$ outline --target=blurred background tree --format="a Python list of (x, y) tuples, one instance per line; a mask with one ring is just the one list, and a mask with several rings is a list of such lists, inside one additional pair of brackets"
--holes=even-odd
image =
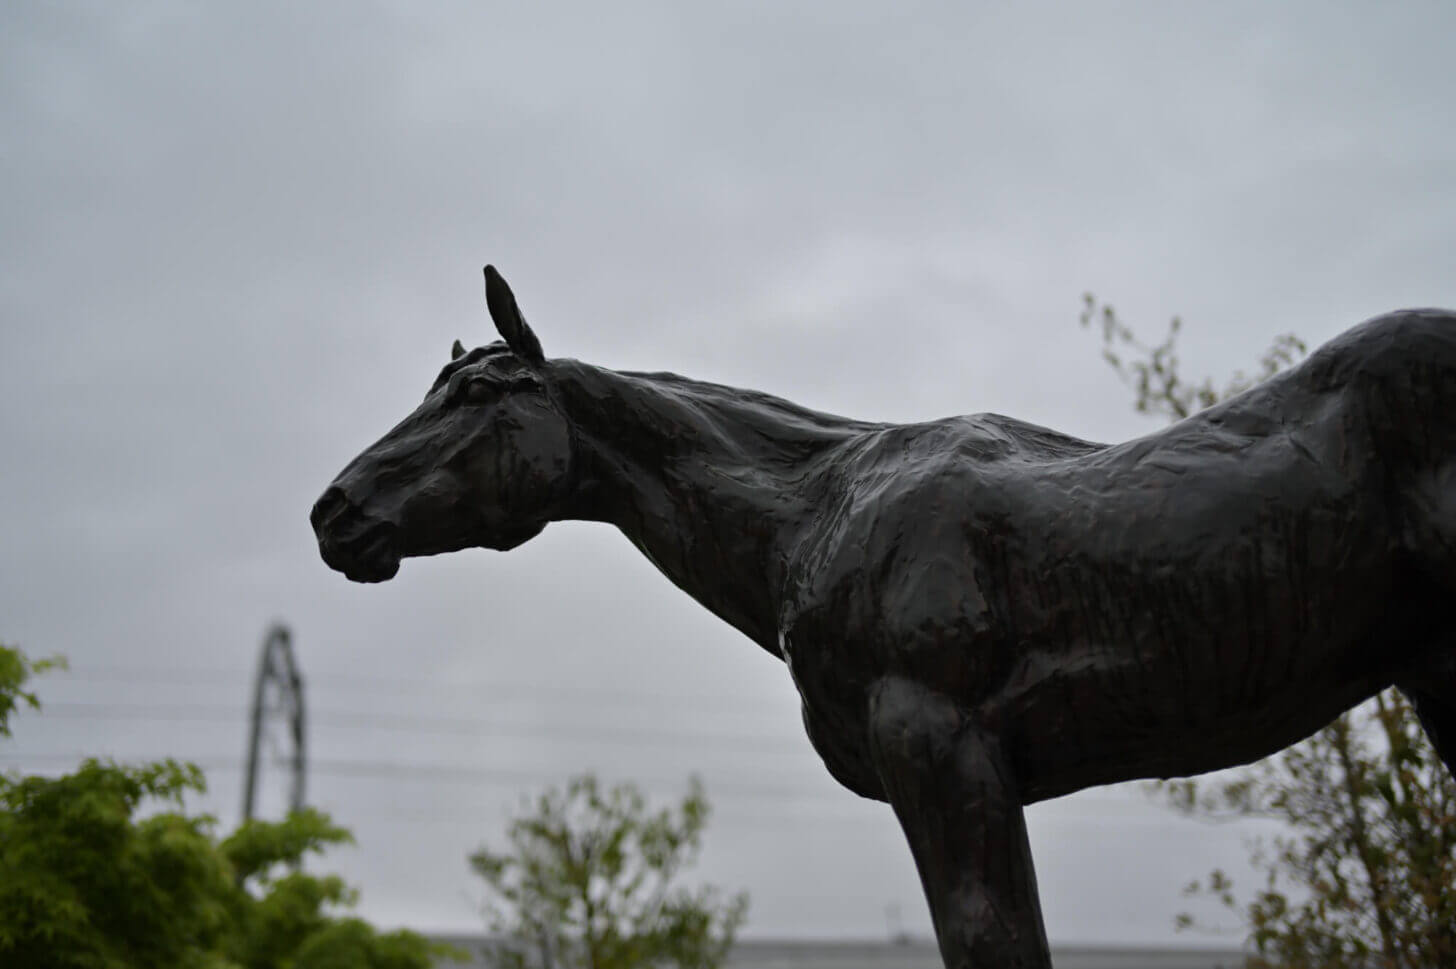
[[(355, 895), (338, 877), (307, 874), (298, 867), (303, 857), (352, 840), (348, 832), (310, 808), (277, 822), (249, 821), (221, 841), (214, 836), (215, 818), (185, 813), (184, 796), (205, 791), (205, 777), (196, 766), (171, 760), (125, 766), (89, 758), (72, 772), (53, 777), (0, 774), (0, 965), (44, 969), (281, 969), (363, 967), (367, 969), (426, 969), (453, 952), (409, 931), (379, 933), (364, 921), (339, 914), (355, 901)], [(0, 646), (0, 736), (10, 736), (10, 718), (21, 706), (40, 707), (27, 681), (60, 661), (32, 661), (17, 649)]]
[[(1421, 969), (1456, 965), (1456, 784), (1426, 738), (1409, 700), (1392, 688), (1342, 716), (1305, 741), (1261, 762), (1207, 778), (1160, 782), (1155, 786), (1179, 812), (1201, 819), (1267, 818), (1283, 822), (1287, 834), (1253, 844), (1251, 861), (1265, 882), (1248, 900), (1241, 900), (1229, 878), (1220, 870), (1187, 886), (1188, 895), (1211, 897), (1241, 918), (1254, 954), (1248, 965), (1257, 969)], [(1209, 377), (1193, 383), (1182, 376), (1176, 345), (1182, 323), (1175, 317), (1159, 344), (1144, 344), (1112, 308), (1086, 295), (1080, 323), (1100, 330), (1104, 359), (1134, 391), (1136, 410), (1177, 421), (1238, 393), (1298, 362), (1306, 353), (1305, 343), (1291, 333), (1277, 337), (1251, 374), (1238, 373), (1219, 389)], [(1183, 914), (1179, 928), (1195, 927), (1196, 919)]]
[(713, 969), (722, 963), (748, 910), (746, 893), (725, 898), (711, 886), (692, 891), (677, 885), (678, 876), (696, 860), (710, 808), (700, 784), (695, 778), (686, 797), (673, 809), (650, 812), (642, 792), (630, 783), (603, 789), (591, 773), (572, 778), (563, 790), (551, 788), (513, 819), (507, 831), (507, 847), (500, 853), (484, 847), (470, 857), (470, 864), (490, 889), (485, 911), (500, 965), (517, 969), (643, 969), (672, 966), (688, 969)]

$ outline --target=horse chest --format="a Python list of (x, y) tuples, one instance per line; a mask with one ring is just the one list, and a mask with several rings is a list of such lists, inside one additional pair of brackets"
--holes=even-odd
[(869, 688), (878, 674), (872, 657), (864, 650), (862, 642), (850, 636), (840, 623), (823, 621), (826, 614), (820, 609), (791, 619), (780, 632), (780, 649), (801, 698), (804, 726), (809, 739), (830, 772), (840, 783), (864, 796), (882, 798), (868, 748), (867, 717)]
[(903, 544), (885, 538), (903, 535), (905, 524), (889, 525), (882, 517), (868, 522), (841, 522), (834, 541), (819, 542), (797, 564), (779, 628), (779, 646), (802, 699), (806, 731), (830, 771), (841, 783), (864, 796), (884, 799), (870, 755), (868, 736), (869, 699), (877, 683), (887, 676), (907, 677), (968, 699), (992, 679), (983, 674), (995, 643), (969, 566), (970, 556), (957, 537), (948, 534), (937, 539), (942, 554), (905, 558)]

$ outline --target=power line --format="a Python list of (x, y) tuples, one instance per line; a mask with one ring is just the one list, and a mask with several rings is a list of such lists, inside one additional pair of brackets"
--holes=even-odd
[[(315, 688), (343, 688), (391, 694), (412, 693), (437, 696), (442, 692), (463, 692), (474, 698), (518, 699), (524, 696), (556, 696), (578, 700), (627, 704), (665, 701), (698, 706), (712, 704), (739, 707), (745, 704), (766, 705), (773, 702), (765, 696), (712, 693), (665, 693), (659, 690), (635, 690), (606, 688), (595, 684), (553, 683), (530, 683), (471, 680), (441, 680), (422, 677), (389, 677), (364, 674), (325, 671), (310, 673), (310, 685)], [(210, 685), (236, 687), (249, 681), (251, 674), (244, 670), (219, 667), (164, 667), (113, 665), (72, 666), (64, 678), (70, 680), (189, 686)]]
[[(385, 760), (313, 759), (309, 765), (311, 773), (347, 779), (405, 779), (519, 785), (526, 784), (539, 785), (559, 783), (562, 775), (537, 768), (440, 764), (410, 764)], [(810, 801), (831, 798), (840, 802), (852, 795), (838, 788), (808, 789), (782, 785), (714, 781), (709, 788), (715, 796), (726, 794), (740, 797)], [(1078, 792), (1078, 809), (1117, 813), (1132, 809), (1138, 802), (1112, 793)], [(8, 754), (2, 760), (19, 763), (70, 765), (89, 758), (102, 760), (113, 759), (113, 755), (49, 753)], [(195, 758), (170, 755), (172, 759), (195, 764), (205, 771), (241, 771), (245, 765), (241, 759), (223, 756)], [(677, 781), (643, 779), (639, 783), (651, 789), (664, 789)], [(160, 760), (164, 757), (133, 755), (125, 759), (139, 762)]]
[[(839, 789), (806, 790), (785, 786), (745, 784), (710, 779), (708, 789), (717, 823), (738, 826), (749, 824), (802, 822), (865, 825), (894, 824), (889, 805), (868, 804)], [(563, 782), (562, 774), (511, 768), (465, 768), (431, 765), (412, 767), (384, 762), (312, 762), (309, 769), (316, 774), (371, 780), (441, 780), (440, 774), (450, 775), (445, 779), (486, 785), (521, 795)], [(347, 805), (329, 811), (336, 819), (351, 826), (369, 822), (412, 825), (435, 822), (468, 822), (517, 813), (519, 803), (463, 803), (454, 797), (429, 799), (408, 795), (408, 803), (390, 802), (377, 797), (347, 800)], [(1070, 823), (1095, 827), (1110, 825), (1138, 828), (1186, 826), (1195, 822), (1173, 813), (1152, 818), (1124, 799), (1084, 794), (1077, 816), (1033, 819), (1033, 827), (1057, 828)], [(671, 799), (681, 795), (681, 779), (636, 778), (632, 780), (642, 789)], [(219, 758), (192, 762), (208, 772), (241, 771), (242, 761)], [(66, 763), (67, 759), (59, 755), (25, 755), (15, 760)]]
[[(547, 723), (527, 725), (498, 719), (451, 716), (395, 714), (338, 710), (313, 710), (309, 716), (311, 726), (339, 729), (378, 729), (402, 732), (561, 740), (608, 740), (627, 744), (696, 743), (771, 752), (802, 752), (802, 746), (775, 736), (717, 732), (691, 727), (664, 728), (593, 724), (572, 725)], [(106, 720), (134, 720), (158, 722), (205, 722), (239, 724), (247, 720), (245, 711), (201, 703), (167, 703), (62, 701), (43, 703), (42, 715), (63, 719)]]
[[(534, 768), (467, 766), (444, 764), (406, 764), (401, 762), (340, 759), (315, 759), (310, 761), (309, 768), (312, 774), (344, 778), (373, 779), (403, 779), (519, 785), (553, 783), (559, 781), (559, 776)], [(796, 800), (821, 798), (828, 792), (799, 789), (783, 786), (730, 784), (714, 784), (714, 791), (727, 791), (738, 796), (777, 798)], [(22, 763), (65, 765), (90, 758), (105, 760), (111, 758), (91, 755), (52, 753), (8, 754), (4, 760)], [(205, 771), (242, 771), (245, 765), (243, 760), (229, 757), (175, 757), (171, 758), (194, 764)], [(141, 761), (159, 760), (164, 758), (138, 756), (130, 759)], [(662, 784), (643, 784), (654, 788)]]

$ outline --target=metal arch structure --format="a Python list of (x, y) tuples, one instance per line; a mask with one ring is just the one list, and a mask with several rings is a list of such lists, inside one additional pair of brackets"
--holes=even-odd
[(243, 821), (252, 820), (254, 813), (260, 742), (265, 718), (276, 715), (285, 719), (293, 748), (289, 802), (290, 810), (301, 810), (304, 800), (306, 769), (306, 712), (303, 680), (294, 655), (289, 628), (279, 623), (271, 626), (265, 634), (254, 684), (242, 811)]

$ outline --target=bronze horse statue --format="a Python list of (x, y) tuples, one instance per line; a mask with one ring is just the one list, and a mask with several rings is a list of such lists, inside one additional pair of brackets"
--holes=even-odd
[(789, 666), (809, 737), (831, 774), (852, 792), (891, 804), (912, 848), (947, 967), (1049, 967), (1022, 806), (1098, 784), (1209, 771), (1259, 759), (1307, 736), (1341, 712), (1393, 684), (1407, 691), (1447, 768), (1456, 766), (1456, 647), (1450, 612), (1456, 597), (1456, 313), (1403, 311), (1366, 321), (1269, 381), (1159, 432), (1119, 445), (1095, 444), (991, 413), (906, 425), (867, 423), (819, 413), (767, 395), (660, 373), (616, 372), (568, 359), (547, 359), (501, 275), (486, 267), (487, 306), (504, 342), (454, 353), (417, 409), (347, 466), (317, 502), (311, 515), (323, 560), (357, 582), (389, 580), (403, 557), (520, 545), (557, 519), (612, 522), (676, 585)]

